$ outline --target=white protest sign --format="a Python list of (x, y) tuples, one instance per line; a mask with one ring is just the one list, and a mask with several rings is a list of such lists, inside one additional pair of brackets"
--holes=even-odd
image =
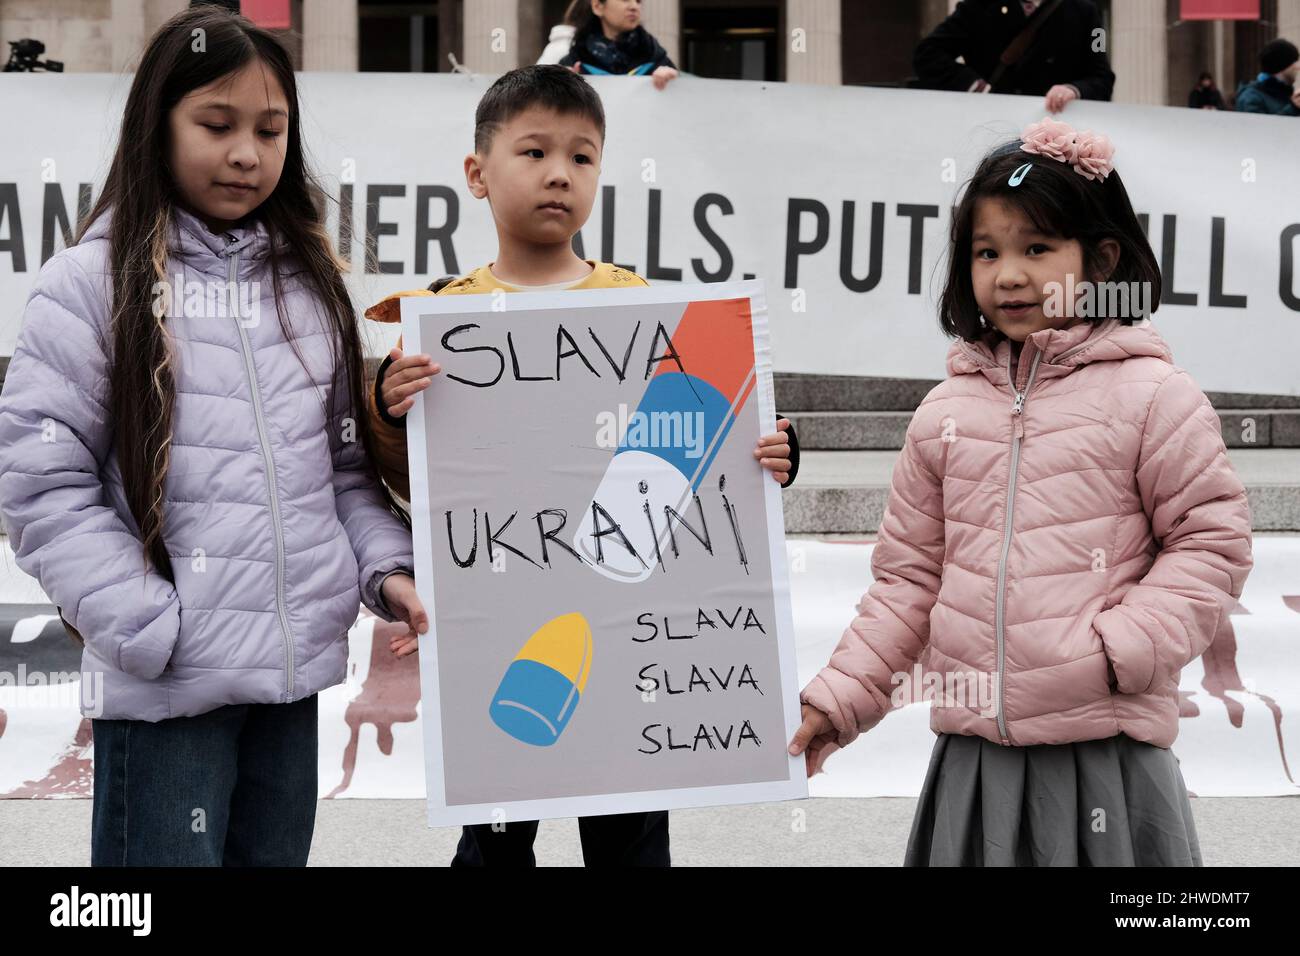
[(696, 286), (406, 298), (401, 312), (405, 349), (429, 355), (443, 367), (410, 413), (407, 424), (417, 587), (433, 623), (419, 644), (430, 825), (498, 822), (794, 798), (807, 795), (803, 762), (785, 749), (800, 719), (779, 485), (752, 455), (758, 437), (775, 430), (767, 327), (761, 282)]

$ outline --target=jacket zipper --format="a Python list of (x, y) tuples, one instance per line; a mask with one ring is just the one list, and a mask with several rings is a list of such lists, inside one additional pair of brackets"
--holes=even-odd
[(1036, 351), (1023, 390), (1017, 390), (1011, 375), (1010, 353), (1008, 353), (1008, 373), (1009, 383), (1014, 399), (1011, 410), (1013, 429), (1010, 470), (1005, 512), (1003, 539), (997, 573), (997, 594), (995, 610), (995, 629), (997, 649), (997, 673), (998, 683), (997, 724), (1002, 741), (1007, 744), (1011, 743), (1005, 720), (1005, 602), (1007, 561), (1013, 531), (1014, 497), (1017, 479), (1021, 442), (1024, 434), (1022, 414), (1027, 395), (1032, 385), (1042, 352)]
[[(294, 664), (293, 641), (284, 600), (285, 560), (283, 534), (272, 450), (267, 433), (259, 388), (250, 343), (239, 313), (237, 280), (239, 253), (237, 249), (228, 257), (228, 285), (232, 298), (232, 310), (240, 338), (242, 352), (250, 385), (253, 408), (265, 465), (273, 529), (275, 533), (276, 579), (276, 608), (284, 641), (285, 681), (284, 702), (292, 702), (294, 683)], [(227, 246), (235, 241), (232, 237), (226, 236)]]

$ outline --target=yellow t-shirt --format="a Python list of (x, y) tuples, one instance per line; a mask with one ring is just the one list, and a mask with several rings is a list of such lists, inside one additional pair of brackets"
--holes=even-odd
[[(488, 293), (499, 290), (506, 292), (532, 291), (502, 281), (491, 272), (490, 265), (485, 265), (451, 282), (436, 293), (423, 289), (398, 292), (385, 297), (365, 311), (366, 319), (390, 324), (400, 322), (401, 298), (413, 296), (472, 294)], [(583, 260), (593, 267), (589, 275), (564, 287), (572, 290), (647, 286), (648, 282), (636, 274), (611, 263)]]
[[(593, 267), (591, 272), (585, 277), (567, 285), (565, 289), (590, 289), (647, 286), (647, 282), (638, 275), (613, 264), (588, 260), (583, 260)], [(506, 292), (531, 291), (533, 287), (523, 288), (506, 283), (493, 274), (489, 265), (485, 265), (445, 286), (436, 294), (445, 295), (487, 293), (499, 289)]]
[[(375, 403), (375, 387), (367, 389), (371, 428), (376, 440), (376, 465), (382, 478), (400, 496), (409, 501), (409, 476), (405, 432), (405, 428), (392, 426), (382, 418)], [(565, 286), (564, 290), (615, 288), (629, 288), (649, 285), (641, 276), (610, 263), (584, 260), (594, 268), (587, 276)], [(444, 286), (436, 295), (482, 294), (500, 290), (506, 292), (533, 291), (503, 282), (492, 273), (489, 265), (482, 266)], [(387, 323), (400, 322), (401, 299), (410, 296), (427, 296), (436, 294), (425, 289), (392, 293), (365, 311), (366, 319)], [(401, 348), (401, 338), (396, 345)]]

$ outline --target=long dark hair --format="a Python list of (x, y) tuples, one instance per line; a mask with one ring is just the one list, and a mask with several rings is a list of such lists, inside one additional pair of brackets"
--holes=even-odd
[(562, 17), (562, 24), (576, 27), (582, 12), (580, 8), (587, 7), (586, 14), (591, 15), (589, 0), (571, 0), (566, 8)]
[[(186, 95), (260, 60), (278, 80), (289, 106), (283, 171), (275, 189), (252, 215), (263, 221), (270, 238), (269, 260), (277, 315), (286, 338), (302, 362), (302, 355), (281, 305), (285, 249), (320, 301), (331, 328), (333, 368), (343, 370), (350, 415), (374, 476), (375, 447), (364, 400), (365, 365), (360, 331), (342, 273), (345, 265), (335, 256), (314, 197), (325, 195), (306, 166), (301, 139), (296, 78), (288, 53), (270, 33), (218, 7), (203, 4), (172, 17), (151, 38), (136, 71), (124, 111), (119, 140), (103, 191), (78, 232), (78, 243), (94, 221), (111, 209), (110, 254), (113, 286), (108, 411), (126, 499), (140, 532), (145, 556), (164, 577), (174, 580), (164, 537), (163, 493), (170, 459), (175, 380), (164, 315), (154, 316), (154, 283), (167, 282), (167, 252), (179, 193), (169, 167), (170, 111)], [(409, 527), (409, 518), (375, 475), (386, 505)], [(195, 36), (205, 39), (196, 51)]]
[[(1161, 292), (1160, 268), (1118, 173), (1113, 168), (1104, 180), (1089, 180), (1075, 172), (1069, 164), (1021, 150), (1022, 141), (1017, 139), (998, 147), (985, 157), (966, 186), (952, 219), (947, 281), (940, 303), (940, 324), (945, 334), (971, 342), (1000, 340), (1002, 333), (982, 325), (971, 278), (972, 238), (977, 201), (982, 198), (999, 198), (1020, 210), (1037, 229), (1045, 235), (1080, 241), (1087, 280), (1129, 284), (1133, 282), (1149, 283), (1151, 313), (1159, 307)], [(1115, 268), (1105, 276), (1099, 250), (1101, 241), (1113, 238), (1121, 250)], [(1014, 187), (1008, 183), (1014, 171), (1028, 161), (1033, 167)], [(1134, 314), (1113, 316), (1126, 324), (1133, 324)], [(1096, 323), (1112, 316), (1098, 314), (1087, 318)]]
[(571, 12), (574, 18), (572, 22), (575, 27), (574, 46), (578, 49), (583, 49), (577, 44), (584, 43), (587, 36), (596, 33), (603, 33), (601, 19), (592, 8), (589, 0), (581, 4), (586, 10), (575, 10), (573, 4), (566, 12), (566, 19)]

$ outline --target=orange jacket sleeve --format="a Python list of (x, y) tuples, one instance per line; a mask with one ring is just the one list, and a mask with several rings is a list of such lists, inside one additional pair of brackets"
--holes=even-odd
[[(380, 475), (393, 491), (408, 501), (410, 497), (409, 482), (409, 470), (405, 428), (392, 425), (381, 416), (377, 404), (378, 380), (368, 390), (367, 409), (371, 430), (375, 440), (375, 462)], [(399, 339), (396, 347), (401, 348), (403, 342)]]

